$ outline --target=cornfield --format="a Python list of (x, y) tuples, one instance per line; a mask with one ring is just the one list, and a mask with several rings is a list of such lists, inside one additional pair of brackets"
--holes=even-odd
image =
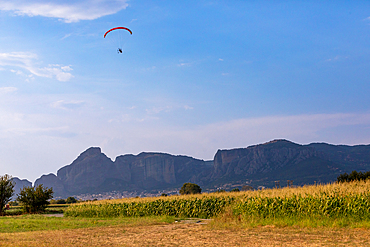
[(238, 215), (255, 216), (263, 218), (274, 217), (310, 217), (321, 216), (334, 218), (339, 217), (352, 217), (358, 219), (370, 219), (370, 181), (359, 181), (348, 183), (337, 183), (322, 185), (305, 186), (296, 188), (268, 189), (264, 190), (228, 193), (216, 193), (196, 195), (144, 198), (121, 199), (92, 202), (76, 204), (69, 207), (65, 212), (65, 216), (78, 217), (125, 217), (156, 216), (163, 215), (179, 217), (185, 217), (208, 218), (215, 217), (227, 208), (232, 209), (234, 215)]
[(89, 203), (74, 205), (68, 208), (65, 213), (65, 216), (99, 217), (120, 217), (156, 216), (165, 215), (169, 216), (182, 217), (209, 218), (214, 216), (221, 212), (224, 207), (231, 204), (234, 199), (233, 197), (220, 197), (198, 198), (195, 197), (186, 199), (178, 198), (170, 200), (159, 199), (151, 201), (147, 201), (111, 203), (107, 202), (103, 203)]

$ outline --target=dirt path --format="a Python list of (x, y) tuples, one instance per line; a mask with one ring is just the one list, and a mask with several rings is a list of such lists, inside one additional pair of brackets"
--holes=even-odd
[(211, 229), (208, 225), (195, 224), (173, 223), (174, 224), (129, 227), (121, 226), (114, 226), (110, 227), (54, 231), (45, 231), (21, 233), (5, 233), (0, 234), (0, 246), (111, 246), (370, 246), (370, 229), (342, 229), (334, 230), (291, 228), (284, 228), (264, 227), (249, 229), (239, 229), (235, 230), (229, 229), (222, 230), (218, 229)]

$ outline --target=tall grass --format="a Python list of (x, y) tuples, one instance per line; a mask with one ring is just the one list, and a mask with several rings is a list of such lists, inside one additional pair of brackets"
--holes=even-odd
[(113, 202), (107, 201), (100, 203), (88, 203), (75, 205), (71, 206), (65, 211), (64, 216), (71, 216), (94, 217), (116, 217), (121, 216), (125, 217), (152, 216), (158, 216), (162, 215), (180, 217), (195, 217), (210, 218), (220, 213), (225, 206), (230, 205), (234, 198), (225, 196), (223, 197), (205, 197), (201, 198), (193, 197), (189, 197), (185, 198), (177, 197), (169, 199), (163, 199), (136, 201), (127, 202), (123, 201), (117, 201)]

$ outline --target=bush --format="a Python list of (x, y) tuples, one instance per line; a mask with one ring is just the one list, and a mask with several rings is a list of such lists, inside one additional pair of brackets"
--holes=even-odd
[(68, 204), (72, 204), (77, 202), (77, 200), (73, 197), (69, 197), (66, 199), (66, 203)]
[(48, 189), (49, 188), (43, 188), (43, 187), (42, 183), (36, 187), (23, 187), (18, 195), (17, 201), (21, 203), (23, 208), (23, 211), (29, 213), (40, 213), (45, 211), (46, 207), (49, 203), (48, 199), (49, 200), (52, 199), (53, 192), (52, 188)]
[(59, 199), (55, 201), (55, 204), (66, 204), (66, 200), (62, 199)]
[(179, 192), (181, 195), (192, 194), (200, 194), (202, 190), (199, 185), (191, 183), (184, 183), (182, 187)]
[(341, 174), (337, 177), (337, 182), (345, 182), (358, 181), (365, 180), (369, 178), (370, 178), (370, 171), (366, 172), (358, 172), (354, 170), (352, 173), (348, 174), (347, 173)]

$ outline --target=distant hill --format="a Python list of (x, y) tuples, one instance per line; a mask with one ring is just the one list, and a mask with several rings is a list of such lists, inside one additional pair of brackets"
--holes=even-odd
[(24, 187), (28, 187), (32, 186), (32, 183), (26, 179), (22, 179), (22, 180), (16, 177), (12, 178), (12, 180), (15, 186), (14, 187), (14, 194), (12, 198), (12, 200), (16, 199), (18, 194), (19, 194), (21, 189)]
[(370, 145), (359, 145), (355, 146), (337, 145), (322, 143), (314, 143), (307, 145), (302, 145), (286, 140), (274, 140), (267, 143), (241, 148), (226, 150), (218, 150), (214, 157), (213, 161), (205, 161), (186, 156), (179, 156), (163, 153), (141, 153), (137, 155), (128, 154), (119, 156), (113, 161), (101, 152), (101, 148), (93, 147), (88, 149), (82, 153), (69, 165), (63, 167), (55, 174), (44, 175), (35, 181), (35, 185), (42, 184), (47, 187), (53, 187), (56, 196), (64, 197), (86, 193), (99, 193), (113, 191), (146, 191), (179, 188), (184, 182), (193, 182), (199, 184), (204, 190), (221, 187), (240, 186), (248, 184), (256, 188), (258, 186), (273, 187), (276, 181), (280, 181), (280, 186), (285, 186), (288, 180), (293, 180), (294, 185), (299, 185), (331, 182), (335, 181), (338, 175), (345, 172), (349, 173), (353, 170), (362, 171), (370, 171)]

